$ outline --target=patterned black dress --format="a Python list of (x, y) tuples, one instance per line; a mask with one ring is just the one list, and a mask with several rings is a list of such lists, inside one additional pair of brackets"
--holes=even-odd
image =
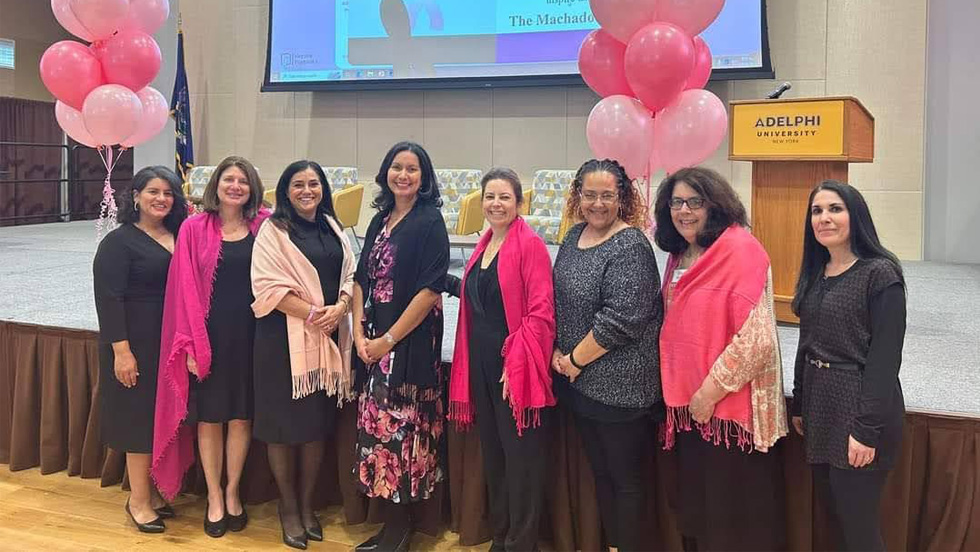
[[(368, 497), (377, 497), (403, 504), (428, 499), (445, 474), (439, 452), (445, 424), (441, 351), (443, 324), (441, 298), (420, 324), (377, 363), (364, 365), (354, 352), (359, 395), (355, 474), (358, 489)], [(385, 229), (388, 213), (382, 212), (373, 218), (364, 241), (371, 246), (362, 253), (355, 278), (363, 291), (365, 302), (365, 317), (362, 321), (367, 339), (383, 336), (402, 314), (415, 296), (424, 289), (442, 293), (448, 268), (448, 237), (441, 214), (435, 207), (417, 204), (389, 234)]]

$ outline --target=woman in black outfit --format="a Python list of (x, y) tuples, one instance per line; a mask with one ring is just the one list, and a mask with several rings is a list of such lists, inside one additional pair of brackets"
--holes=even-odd
[(885, 550), (880, 528), (879, 508), (882, 489), (889, 470), (894, 466), (900, 449), (904, 403), (899, 374), (906, 323), (906, 301), (903, 271), (897, 258), (881, 245), (865, 200), (854, 187), (835, 181), (824, 181), (811, 192), (805, 229), (803, 259), (792, 307), (800, 319), (800, 340), (795, 367), (793, 425), (806, 442), (806, 457), (812, 468), (814, 486), (840, 533), (842, 550)]
[[(253, 287), (258, 301), (259, 294), (256, 267), (268, 262), (269, 251), (260, 246), (267, 232), (286, 232), (289, 243), (306, 259), (287, 267), (292, 272), (313, 266), (322, 293), (323, 307), (292, 290), (286, 293), (275, 308), (257, 319), (254, 351), (255, 437), (267, 443), (269, 461), (280, 495), (279, 511), (283, 540), (290, 547), (305, 549), (309, 540), (323, 541), (322, 529), (314, 510), (314, 492), (325, 448), (325, 441), (335, 430), (337, 399), (329, 396), (337, 389), (328, 389), (326, 380), (298, 393), (295, 372), (290, 371), (295, 355), (287, 318), (299, 319), (311, 331), (325, 333), (344, 352), (344, 344), (350, 347), (348, 316), (354, 263), (353, 254), (346, 236), (336, 222), (329, 183), (320, 165), (311, 161), (295, 161), (285, 169), (277, 183), (275, 212), (260, 230), (253, 258)], [(297, 290), (301, 282), (297, 281), (285, 286)], [(349, 360), (343, 364), (349, 371)]]
[(187, 216), (187, 207), (179, 177), (167, 167), (155, 166), (142, 169), (133, 178), (131, 191), (121, 193), (119, 217), (120, 226), (105, 236), (99, 246), (93, 265), (95, 298), (100, 330), (100, 375), (98, 388), (102, 441), (111, 448), (125, 453), (131, 493), (126, 505), (126, 512), (141, 532), (163, 532), (165, 528), (160, 516), (169, 517), (174, 514), (153, 486), (149, 474), (151, 459), (157, 378), (164, 295), (169, 265), (178, 229)]
[(643, 232), (647, 222), (647, 207), (623, 167), (613, 160), (589, 160), (578, 170), (570, 191), (565, 216), (584, 221), (571, 228), (558, 252), (554, 268), (555, 303), (557, 334), (552, 364), (559, 403), (572, 411), (594, 474), (601, 520), (607, 544), (625, 551), (640, 550), (642, 543), (645, 496), (643, 468), (645, 455), (652, 433), (651, 412), (664, 419), (659, 364), (659, 333), (663, 318), (659, 272), (651, 243)]

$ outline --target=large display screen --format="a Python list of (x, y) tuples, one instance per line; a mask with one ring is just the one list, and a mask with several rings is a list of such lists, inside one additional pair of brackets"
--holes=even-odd
[[(578, 49), (584, 37), (599, 26), (591, 12), (588, 0), (270, 0), (269, 46), (264, 90), (463, 87), (582, 82), (577, 69)], [(713, 52), (713, 78), (772, 78), (765, 15), (765, 0), (728, 0), (716, 21), (701, 34)]]

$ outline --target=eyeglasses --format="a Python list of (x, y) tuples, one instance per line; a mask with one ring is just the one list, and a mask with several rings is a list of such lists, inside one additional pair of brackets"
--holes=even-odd
[(612, 203), (618, 199), (618, 194), (611, 192), (606, 192), (599, 194), (592, 191), (584, 191), (580, 193), (582, 200), (588, 203), (594, 203), (600, 199), (604, 203)]
[(686, 199), (675, 197), (669, 201), (669, 205), (672, 210), (681, 210), (684, 205), (687, 205), (689, 209), (693, 211), (701, 209), (705, 205), (705, 200), (700, 197), (694, 197)]

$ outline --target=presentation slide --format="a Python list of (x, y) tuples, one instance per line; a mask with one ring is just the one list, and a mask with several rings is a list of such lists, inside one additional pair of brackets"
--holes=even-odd
[[(586, 0), (273, 0), (268, 83), (288, 83), (445, 78), (577, 75), (577, 52), (584, 37), (599, 26)], [(761, 69), (764, 63), (762, 17), (762, 0), (728, 0), (717, 20), (702, 35), (712, 50), (714, 68), (723, 75), (726, 70)]]

